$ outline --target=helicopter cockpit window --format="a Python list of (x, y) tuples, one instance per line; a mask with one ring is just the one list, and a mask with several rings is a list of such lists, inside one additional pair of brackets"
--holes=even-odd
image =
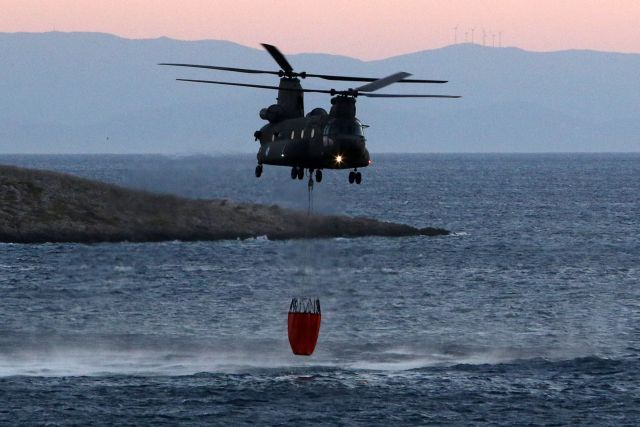
[(325, 127), (323, 131), (323, 135), (328, 136), (332, 136), (338, 134), (349, 135), (364, 136), (363, 129), (361, 123), (357, 120), (352, 121), (350, 120), (336, 120), (329, 122)]

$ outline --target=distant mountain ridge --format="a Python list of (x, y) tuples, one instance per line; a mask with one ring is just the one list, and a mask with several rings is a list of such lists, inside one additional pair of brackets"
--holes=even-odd
[[(185, 62), (277, 70), (277, 66), (265, 52), (224, 41), (179, 41), (166, 38), (131, 40), (100, 33), (0, 33), (0, 153), (181, 153), (256, 152), (257, 145), (251, 135), (264, 124), (257, 112), (275, 101), (276, 92), (175, 82), (175, 77), (196, 78), (277, 85), (275, 77), (157, 66), (161, 62)], [(371, 127), (366, 131), (371, 152), (487, 152), (640, 151), (640, 121), (636, 118), (640, 107), (640, 55), (591, 51), (529, 52), (514, 48), (492, 48), (469, 44), (461, 44), (368, 62), (342, 56), (319, 54), (286, 55), (296, 70), (322, 73), (382, 76), (404, 70), (419, 78), (448, 79), (450, 83), (439, 85), (395, 85), (385, 91), (463, 95), (459, 100), (418, 100), (358, 99), (358, 117)], [(305, 79), (303, 87), (347, 89), (348, 83)], [(305, 97), (306, 111), (316, 106), (329, 107), (329, 96), (309, 94)]]

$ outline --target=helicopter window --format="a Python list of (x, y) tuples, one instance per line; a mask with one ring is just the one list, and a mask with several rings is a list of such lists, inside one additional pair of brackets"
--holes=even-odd
[(295, 131), (293, 129), (291, 132), (290, 139), (291, 139), (293, 140), (295, 135)]
[(311, 138), (314, 138), (315, 134), (315, 128), (312, 128), (311, 131)]
[(276, 135), (274, 132), (272, 135), (272, 139), (270, 140), (275, 141)]
[(325, 136), (340, 134), (344, 134), (360, 136), (364, 136), (362, 126), (358, 120), (352, 121), (339, 120), (335, 120), (326, 125), (323, 132)]
[(304, 139), (304, 135), (305, 131), (304, 128), (301, 132), (300, 138), (303, 139)]
[(353, 121), (352, 128), (353, 134), (357, 135), (358, 136), (364, 136), (363, 128), (360, 122), (359, 121), (355, 121), (354, 123)]

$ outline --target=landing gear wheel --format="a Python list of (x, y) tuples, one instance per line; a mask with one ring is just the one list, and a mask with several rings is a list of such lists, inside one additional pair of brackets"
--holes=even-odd
[(304, 178), (304, 168), (300, 167), (301, 168), (297, 168), (297, 177), (300, 181), (301, 180)]
[(296, 167), (292, 167), (291, 172), (291, 179), (296, 179), (298, 175), (298, 172)]
[(348, 176), (348, 180), (350, 184), (353, 184), (355, 180), (356, 176), (356, 173), (352, 171), (351, 171)]
[(322, 181), (323, 175), (321, 170), (319, 169), (315, 171), (315, 179), (317, 183), (320, 183)]
[(255, 175), (258, 179), (261, 175), (263, 170), (263, 166), (260, 164), (258, 164), (255, 169)]
[(361, 184), (362, 180), (362, 176), (360, 172), (356, 172), (355, 175), (355, 183), (357, 184)]

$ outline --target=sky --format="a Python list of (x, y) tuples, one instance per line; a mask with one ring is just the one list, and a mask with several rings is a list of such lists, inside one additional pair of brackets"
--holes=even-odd
[(276, 44), (284, 53), (319, 52), (345, 55), (363, 59), (378, 59), (453, 44), (457, 35), (457, 41), (491, 45), (514, 46), (533, 51), (550, 51), (570, 49), (584, 49), (640, 53), (640, 0), (335, 0), (4, 0), (0, 0), (0, 32), (86, 31), (111, 33), (128, 38), (154, 38), (164, 36), (185, 40), (213, 39), (233, 41), (247, 46), (258, 47), (261, 42)]

